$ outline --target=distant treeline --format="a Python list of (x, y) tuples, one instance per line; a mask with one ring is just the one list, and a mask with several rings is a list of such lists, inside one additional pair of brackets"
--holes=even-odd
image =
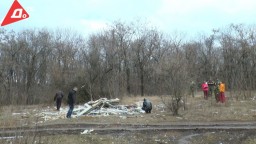
[(67, 92), (74, 86), (78, 86), (78, 97), (79, 101), (83, 102), (101, 97), (113, 98), (118, 97), (120, 98), (125, 95), (185, 95), (191, 81), (195, 81), (199, 85), (205, 80), (216, 80), (217, 78), (225, 83), (228, 91), (235, 92), (230, 96), (245, 98), (251, 96), (251, 92), (256, 89), (256, 27), (241, 24), (237, 25), (232, 24), (224, 28), (213, 30), (211, 35), (199, 35), (197, 39), (187, 41), (182, 34), (176, 33), (171, 35), (163, 33), (154, 28), (138, 23), (134, 23), (114, 22), (111, 26), (100, 32), (85, 37), (75, 32), (65, 29), (58, 30), (40, 29), (30, 29), (19, 32), (7, 31), (4, 29), (0, 29), (0, 100), (1, 104), (32, 104), (52, 102), (55, 92), (60, 89), (64, 91), (67, 98)]

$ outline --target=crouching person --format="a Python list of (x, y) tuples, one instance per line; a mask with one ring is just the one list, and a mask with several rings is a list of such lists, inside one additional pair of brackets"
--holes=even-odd
[(152, 103), (148, 100), (144, 98), (142, 110), (143, 110), (147, 113), (151, 113), (152, 107)]

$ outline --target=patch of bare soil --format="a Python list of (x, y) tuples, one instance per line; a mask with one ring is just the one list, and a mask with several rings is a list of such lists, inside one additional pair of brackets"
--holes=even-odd
[(121, 129), (117, 130), (109, 129), (111, 130), (97, 130), (82, 134), (84, 131), (75, 131), (71, 130), (63, 129), (62, 133), (53, 133), (49, 130), (48, 134), (44, 133), (25, 133), (21, 136), (17, 136), (12, 139), (6, 139), (9, 136), (1, 137), (0, 142), (17, 142), (18, 140), (22, 143), (26, 142), (27, 143), (31, 142), (35, 143), (35, 141), (39, 143), (60, 143), (64, 144), (75, 143), (80, 144), (84, 143), (101, 144), (101, 143), (108, 144), (118, 143), (127, 144), (144, 144), (148, 143), (153, 144), (165, 144), (163, 143), (172, 144), (214, 144), (218, 143), (227, 144), (251, 144), (255, 143), (256, 138), (255, 131), (256, 130), (207, 130), (175, 130), (161, 129), (139, 130), (125, 130)]
[[(38, 114), (42, 112), (50, 112), (56, 113), (55, 107), (51, 105), (23, 106), (14, 106), (2, 107), (0, 113), (0, 125), (1, 129), (0, 138), (0, 143), (36, 143), (59, 143), (63, 144), (67, 143), (104, 143), (108, 144), (117, 143), (158, 143), (156, 144), (164, 143), (187, 144), (185, 143), (200, 144), (207, 143), (211, 144), (222, 143), (230, 143), (234, 144), (238, 143), (251, 144), (256, 143), (255, 123), (256, 117), (256, 107), (254, 99), (240, 100), (233, 99), (229, 97), (227, 103), (216, 103), (214, 98), (210, 97), (208, 100), (204, 100), (201, 93), (198, 93), (195, 98), (189, 97), (185, 98), (185, 105), (181, 106), (178, 116), (173, 116), (171, 112), (164, 106), (161, 98), (157, 96), (147, 98), (151, 100), (153, 104), (153, 109), (151, 114), (121, 115), (97, 116), (84, 116), (68, 119), (60, 114), (53, 115), (53, 119), (44, 117)], [(135, 102), (142, 101), (144, 97), (126, 97), (121, 100), (121, 104), (134, 104)], [(167, 102), (170, 97), (167, 96), (163, 98)], [(68, 107), (63, 104), (62, 108)], [(66, 112), (64, 109), (64, 116)]]

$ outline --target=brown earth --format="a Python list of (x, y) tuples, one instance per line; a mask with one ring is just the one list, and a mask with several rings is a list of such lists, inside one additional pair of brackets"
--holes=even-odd
[[(51, 120), (39, 123), (43, 118), (35, 115), (41, 110), (55, 111), (54, 106), (43, 105), (31, 106), (14, 106), (2, 107), (0, 115), (1, 136), (0, 143), (7, 143), (38, 143), (87, 143), (136, 143), (176, 143), (180, 144), (193, 143), (197, 144), (204, 143), (240, 143), (256, 143), (255, 120), (256, 108), (254, 99), (239, 100), (228, 97), (228, 101), (224, 104), (216, 103), (213, 97), (206, 100), (203, 99), (201, 93), (198, 93), (195, 98), (187, 97), (185, 110), (183, 105), (179, 112), (180, 116), (173, 116), (169, 110), (161, 107), (163, 103), (161, 98), (156, 96), (152, 97), (148, 97), (153, 103), (153, 109), (151, 114), (128, 115), (122, 116), (118, 115), (106, 116), (84, 116), (70, 119), (62, 118), (55, 120)], [(144, 97), (126, 97), (121, 100), (121, 104), (132, 104), (139, 101), (142, 101)], [(93, 130), (85, 134), (81, 134), (85, 130)], [(168, 101), (168, 97), (163, 97), (164, 101)]]

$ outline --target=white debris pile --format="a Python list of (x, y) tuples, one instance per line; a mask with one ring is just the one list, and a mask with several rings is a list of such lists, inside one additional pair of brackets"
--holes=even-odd
[(103, 116), (114, 115), (118, 115), (137, 114), (145, 112), (136, 104), (137, 105), (116, 105), (119, 103), (119, 99), (118, 98), (114, 99), (101, 98), (101, 99), (95, 101), (91, 101), (87, 103), (86, 103), (82, 106), (80, 106), (76, 109), (73, 112), (73, 114), (77, 116), (88, 115), (99, 115)]
[[(113, 99), (102, 98), (95, 101), (90, 101), (86, 103), (83, 105), (75, 105), (75, 107), (73, 111), (72, 117), (77, 117), (85, 115), (94, 116), (101, 116), (118, 115), (122, 116), (138, 114), (145, 113), (141, 108), (142, 104), (142, 101), (135, 104), (129, 105), (118, 105), (120, 100), (118, 98), (114, 99)], [(48, 121), (60, 119), (65, 119), (66, 117), (67, 111), (69, 110), (69, 106), (63, 107), (61, 107), (59, 111), (57, 111), (55, 106), (53, 110), (53, 108), (48, 106), (46, 109), (42, 109), (38, 111), (35, 111), (35, 115), (39, 118), (42, 118), (36, 123), (42, 123), (46, 121)], [(13, 113), (14, 117), (15, 115), (19, 115), (21, 114)]]

